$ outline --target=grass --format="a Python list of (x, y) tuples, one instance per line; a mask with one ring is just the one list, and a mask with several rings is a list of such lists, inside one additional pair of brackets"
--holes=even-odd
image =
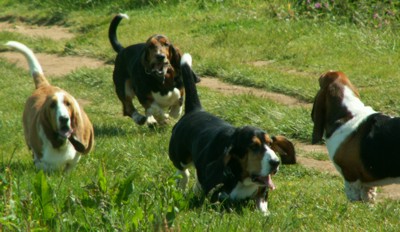
[[(0, 154), (0, 224), (3, 231), (35, 230), (66, 231), (156, 231), (165, 229), (165, 224), (176, 231), (249, 231), (274, 230), (297, 231), (330, 231), (345, 230), (398, 231), (399, 200), (385, 200), (373, 205), (348, 202), (344, 196), (342, 178), (308, 169), (300, 165), (282, 166), (274, 181), (278, 189), (270, 193), (269, 207), (271, 215), (266, 217), (255, 211), (252, 201), (232, 208), (232, 212), (205, 200), (204, 204), (189, 193), (183, 193), (175, 188), (175, 171), (167, 156), (169, 137), (173, 122), (169, 126), (155, 130), (137, 126), (128, 118), (122, 117), (121, 106), (115, 94), (112, 79), (112, 68), (79, 69), (60, 78), (51, 78), (50, 82), (67, 90), (85, 103), (85, 109), (95, 126), (96, 144), (95, 150), (82, 158), (75, 170), (69, 174), (44, 175), (34, 169), (30, 153), (24, 143), (21, 121), (24, 102), (33, 89), (33, 84), (27, 72), (9, 63), (0, 58)], [(7, 1), (0, 3), (0, 18), (10, 20), (22, 20), (27, 23), (64, 25), (76, 35), (73, 39), (54, 41), (43, 37), (39, 38), (4, 31), (0, 32), (0, 43), (15, 40), (25, 43), (37, 52), (94, 57), (111, 63), (115, 56), (107, 39), (108, 26), (113, 14), (120, 12), (126, 12), (132, 19), (122, 21), (118, 33), (121, 43), (125, 45), (143, 41), (153, 33), (165, 33), (185, 52), (190, 52), (194, 58), (194, 68), (199, 74), (216, 76), (224, 81), (284, 93), (311, 103), (318, 86), (317, 80), (320, 73), (330, 69), (339, 69), (346, 72), (359, 89), (364, 102), (384, 112), (398, 114), (399, 58), (397, 32), (388, 28), (373, 29), (354, 24), (300, 18), (282, 20), (274, 16), (270, 9), (287, 10), (287, 1), (177, 1), (153, 2), (137, 7), (130, 6), (135, 1), (127, 1), (120, 5), (106, 1), (99, 1), (100, 5), (80, 3), (68, 11), (62, 4), (69, 1), (42, 1), (38, 3), (21, 0), (17, 2)], [(281, 134), (304, 143), (311, 140), (312, 125), (308, 108), (282, 106), (276, 102), (248, 95), (230, 96), (199, 87), (202, 103), (207, 110), (238, 126), (249, 124), (258, 126), (273, 134)], [(326, 160), (320, 153), (305, 152), (302, 156)]]

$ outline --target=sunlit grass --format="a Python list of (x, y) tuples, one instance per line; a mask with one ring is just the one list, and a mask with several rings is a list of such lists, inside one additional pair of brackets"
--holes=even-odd
[[(348, 202), (344, 195), (342, 179), (337, 176), (304, 168), (300, 165), (283, 166), (274, 178), (277, 189), (270, 193), (269, 204), (271, 214), (268, 218), (254, 210), (254, 204), (250, 202), (230, 211), (206, 201), (196, 206), (196, 199), (189, 193), (183, 193), (175, 187), (175, 170), (168, 158), (168, 143), (174, 119), (167, 127), (154, 130), (135, 125), (131, 119), (122, 116), (122, 107), (114, 92), (111, 67), (93, 69), (81, 68), (60, 78), (52, 78), (50, 82), (67, 90), (82, 102), (95, 127), (96, 145), (94, 151), (83, 157), (74, 171), (67, 175), (52, 175), (42, 178), (32, 165), (32, 156), (25, 145), (21, 120), (24, 103), (34, 88), (32, 80), (27, 72), (1, 59), (0, 64), (0, 189), (0, 224), (3, 230), (102, 231), (153, 231), (164, 227), (164, 221), (177, 231), (260, 231), (267, 230), (302, 231), (337, 231), (348, 230), (397, 231), (400, 201), (386, 200), (373, 205)], [(398, 107), (399, 59), (397, 33), (384, 29), (361, 28), (354, 25), (310, 20), (279, 20), (270, 15), (270, 4), (286, 9), (287, 1), (249, 1), (186, 1), (181, 3), (148, 5), (141, 8), (125, 7), (110, 3), (103, 7), (68, 11), (60, 10), (61, 15), (53, 15), (56, 11), (5, 1), (0, 16), (14, 20), (22, 19), (28, 23), (42, 23), (49, 19), (49, 23), (66, 25), (75, 35), (73, 39), (56, 41), (8, 32), (0, 32), (0, 43), (15, 40), (26, 43), (36, 52), (86, 56), (112, 62), (116, 54), (108, 43), (107, 32), (110, 20), (118, 12), (127, 13), (131, 19), (122, 21), (118, 30), (118, 37), (124, 46), (145, 40), (154, 33), (165, 33), (184, 52), (190, 52), (194, 59), (194, 68), (198, 74), (214, 76), (228, 82), (284, 93), (311, 103), (318, 86), (318, 76), (329, 69), (339, 69), (347, 73), (359, 89), (365, 102), (379, 109), (395, 114), (400, 112)], [(271, 100), (258, 98), (248, 94), (229, 96), (201, 87), (199, 91), (204, 108), (236, 126), (251, 125), (258, 126), (273, 135), (281, 134), (295, 140), (308, 143), (311, 139), (312, 127), (309, 108), (288, 107)], [(41, 210), (35, 184), (42, 186), (47, 185), (55, 215), (49, 219), (44, 216), (45, 210)], [(322, 153), (300, 151), (299, 155), (320, 160), (328, 160)], [(194, 184), (194, 174), (189, 183)], [(42, 1), (45, 5), (53, 2)]]

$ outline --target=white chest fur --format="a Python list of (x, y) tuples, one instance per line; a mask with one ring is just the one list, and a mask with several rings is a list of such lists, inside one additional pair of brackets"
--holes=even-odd
[(259, 187), (259, 186), (255, 184), (248, 178), (243, 181), (244, 182), (239, 182), (231, 192), (229, 195), (231, 199), (237, 200), (249, 198), (255, 194)]
[(370, 115), (376, 113), (371, 107), (368, 107), (363, 104), (358, 97), (356, 97), (352, 91), (348, 87), (344, 87), (344, 98), (342, 103), (348, 110), (353, 116), (353, 118), (343, 125), (336, 130), (326, 142), (329, 155), (332, 161), (336, 151), (339, 147), (350, 134), (354, 132), (363, 121)]
[(169, 92), (165, 95), (162, 95), (159, 93), (152, 92), (152, 96), (153, 96), (156, 103), (161, 107), (166, 108), (164, 107), (169, 107), (175, 104), (177, 104), (178, 101), (181, 97), (180, 91), (176, 88), (173, 89), (173, 90)]
[(41, 140), (43, 144), (42, 148), (42, 152), (43, 156), (40, 160), (35, 156), (35, 164), (37, 167), (46, 171), (64, 170), (67, 171), (76, 165), (80, 158), (80, 154), (78, 154), (72, 144), (67, 140), (65, 144), (58, 148), (54, 148), (51, 143), (47, 138), (41, 126), (39, 130), (39, 135)]

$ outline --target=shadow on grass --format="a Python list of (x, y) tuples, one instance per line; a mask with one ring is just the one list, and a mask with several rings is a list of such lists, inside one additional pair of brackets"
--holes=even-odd
[(153, 125), (145, 126), (147, 125), (141, 126), (134, 125), (134, 127), (125, 128), (116, 126), (104, 125), (94, 125), (95, 138), (96, 137), (109, 137), (120, 136), (124, 136), (137, 133), (149, 132), (150, 133), (167, 133), (171, 131), (171, 128), (168, 126), (157, 126)]

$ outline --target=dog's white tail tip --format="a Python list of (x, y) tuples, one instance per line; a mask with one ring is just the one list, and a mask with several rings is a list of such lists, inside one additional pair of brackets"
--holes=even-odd
[(19, 42), (15, 41), (8, 41), (6, 44), (6, 46), (10, 47), (15, 49), (24, 55), (28, 61), (31, 74), (32, 74), (32, 77), (35, 74), (43, 74), (43, 71), (39, 62), (34, 54), (32, 50), (25, 45)]
[(128, 15), (123, 13), (119, 13), (118, 15), (123, 18), (128, 19), (129, 19), (129, 16)]
[(186, 53), (182, 55), (181, 60), (181, 65), (188, 64), (191, 68), (192, 64), (192, 58), (190, 54), (188, 53)]

